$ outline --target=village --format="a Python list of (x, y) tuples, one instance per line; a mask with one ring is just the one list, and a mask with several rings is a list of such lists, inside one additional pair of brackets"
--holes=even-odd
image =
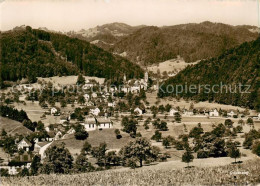
[[(156, 90), (152, 84), (149, 84), (148, 72), (145, 72), (144, 79), (128, 80), (123, 76), (123, 84), (120, 88), (115, 86), (109, 89), (103, 84), (93, 79), (86, 79), (80, 75), (77, 78), (75, 85), (79, 85), (83, 93), (73, 91), (69, 93), (66, 88), (64, 92), (54, 89), (55, 93), (53, 96), (49, 96), (48, 88), (43, 88), (41, 93), (46, 96), (41, 96), (37, 90), (35, 90), (35, 85), (42, 87), (46, 86), (50, 88), (54, 84), (43, 80), (39, 81), (35, 84), (23, 84), (16, 86), (16, 93), (5, 92), (1, 94), (1, 103), (19, 110), (24, 110), (28, 114), (31, 124), (23, 123), (27, 131), (23, 133), (15, 133), (11, 130), (6, 132), (6, 128), (2, 127), (2, 133), (1, 138), (9, 134), (13, 137), (14, 143), (10, 154), (2, 152), (6, 158), (1, 161), (1, 169), (8, 169), (8, 175), (15, 175), (25, 168), (30, 169), (33, 158), (38, 153), (44, 162), (45, 153), (46, 149), (52, 145), (61, 142), (75, 141), (75, 133), (82, 133), (79, 139), (86, 134), (91, 137), (91, 132), (107, 130), (110, 133), (116, 133), (115, 139), (120, 139), (123, 135), (127, 142), (132, 139), (125, 137), (128, 132), (131, 137), (143, 136), (154, 139), (152, 135), (157, 132), (148, 126), (149, 122), (153, 123), (156, 129), (155, 125), (156, 121), (166, 122), (164, 136), (175, 133), (174, 137), (187, 133), (187, 127), (195, 126), (199, 123), (209, 130), (209, 126), (216, 125), (227, 120), (239, 123), (246, 123), (250, 126), (248, 132), (253, 126), (256, 130), (260, 128), (260, 113), (253, 113), (246, 109), (241, 110), (229, 109), (195, 107), (194, 102), (189, 102), (187, 107), (182, 107), (178, 106), (178, 100), (171, 104), (172, 100), (165, 101), (165, 104), (160, 104), (157, 98), (153, 104), (149, 103), (149, 99), (148, 95), (152, 95)], [(130, 131), (123, 130), (123, 119), (127, 117), (134, 118), (137, 122), (137, 129)], [(161, 148), (162, 144), (157, 143), (164, 137), (160, 137), (152, 142)], [(74, 156), (80, 153), (81, 144), (79, 147), (72, 147), (75, 151)], [(181, 132), (176, 133), (177, 129), (183, 128)], [(28, 127), (33, 123), (36, 125), (32, 128)], [(1, 113), (5, 117), (10, 117)], [(97, 141), (102, 141), (102, 139), (97, 139)], [(28, 105), (34, 105), (32, 108)], [(102, 89), (98, 88), (102, 85)]]

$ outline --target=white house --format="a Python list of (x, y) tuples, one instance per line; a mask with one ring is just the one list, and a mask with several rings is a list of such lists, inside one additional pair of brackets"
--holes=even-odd
[(23, 149), (27, 151), (29, 151), (29, 148), (33, 145), (25, 138), (24, 138), (17, 144), (18, 150)]
[(54, 139), (54, 140), (58, 140), (62, 138), (62, 133), (59, 131), (58, 131), (55, 136)]
[(185, 116), (190, 116), (194, 115), (193, 111), (189, 110), (185, 110), (184, 113)]
[(219, 113), (217, 109), (213, 109), (215, 110), (209, 112), (209, 116), (212, 117), (219, 117)]
[(116, 102), (108, 102), (108, 107), (115, 107), (116, 106)]
[(84, 94), (84, 97), (86, 101), (88, 101), (90, 97), (89, 94)]
[(42, 147), (49, 143), (50, 142), (38, 142), (36, 143), (35, 143), (34, 147), (34, 151), (37, 152), (39, 152)]
[(234, 117), (234, 115), (236, 115), (234, 111), (229, 111), (231, 112), (227, 113), (227, 116), (230, 117)]
[(86, 131), (92, 131), (97, 129), (97, 124), (96, 126), (97, 123), (95, 118), (86, 118), (83, 124), (82, 122), (82, 124), (84, 127)]
[(172, 108), (169, 113), (170, 116), (174, 116), (175, 114), (175, 113), (179, 112), (179, 111), (173, 108)]
[(138, 107), (134, 109), (134, 113), (137, 113), (137, 115), (142, 115), (143, 113), (143, 111), (139, 108)]
[(97, 98), (98, 94), (97, 96), (97, 93), (93, 92), (91, 96), (94, 98)]
[(51, 114), (53, 115), (57, 113), (59, 111), (54, 107), (52, 108), (51, 109)]
[(102, 118), (98, 118), (96, 119), (97, 123), (98, 129), (105, 129), (112, 128), (113, 127), (113, 123), (112, 122), (109, 118), (103, 117)]
[(92, 114), (96, 116), (98, 116), (99, 112), (100, 114), (100, 109), (98, 108), (92, 108), (94, 109), (90, 109), (90, 114)]
[(75, 129), (73, 128), (69, 129), (69, 131), (68, 129), (67, 134), (71, 134), (75, 133)]

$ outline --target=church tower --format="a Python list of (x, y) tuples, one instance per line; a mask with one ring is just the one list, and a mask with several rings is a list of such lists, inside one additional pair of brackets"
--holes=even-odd
[(144, 75), (144, 79), (147, 84), (148, 81), (149, 76), (148, 78), (148, 72), (146, 71)]

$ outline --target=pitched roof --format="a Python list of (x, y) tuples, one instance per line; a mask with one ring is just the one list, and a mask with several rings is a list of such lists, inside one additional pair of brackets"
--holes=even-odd
[(97, 122), (100, 123), (111, 123), (111, 120), (108, 118), (102, 117), (104, 118), (97, 118)]

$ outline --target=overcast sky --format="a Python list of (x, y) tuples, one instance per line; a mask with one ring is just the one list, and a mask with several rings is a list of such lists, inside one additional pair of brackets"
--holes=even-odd
[(196, 23), (205, 21), (220, 22), (235, 25), (240, 25), (244, 24), (251, 25), (258, 25), (258, 0), (0, 0), (0, 30), (9, 30), (16, 26), (24, 25), (29, 25), (34, 28), (43, 27), (50, 29), (64, 31), (85, 29), (112, 22), (123, 22), (132, 25), (154, 25), (158, 26), (167, 25), (172, 25), (186, 23)]

